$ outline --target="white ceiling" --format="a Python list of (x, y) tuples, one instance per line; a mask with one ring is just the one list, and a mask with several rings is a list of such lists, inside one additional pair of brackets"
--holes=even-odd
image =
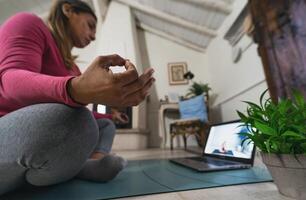
[(45, 13), (51, 6), (52, 1), (50, 0), (0, 0), (0, 24), (1, 24), (10, 16), (18, 12), (25, 11), (36, 13), (36, 14), (41, 15)]
[(138, 27), (142, 28), (146, 31), (151, 32), (191, 48), (204, 52), (212, 39), (216, 36), (218, 28), (220, 27), (222, 23), (231, 11), (232, 0), (133, 0), (135, 1), (117, 0), (120, 2), (131, 6), (138, 22)]
[[(234, 0), (114, 0), (116, 1), (130, 6), (135, 16), (139, 28), (173, 41), (180, 44), (198, 51), (204, 52), (210, 42), (216, 35), (218, 29), (227, 16), (231, 11), (231, 5)], [(39, 15), (45, 15), (51, 6), (52, 0), (0, 0), (0, 25), (7, 18), (15, 13), (22, 11), (26, 11), (33, 12)], [(85, 0), (92, 5), (92, 0)]]
[[(47, 14), (51, 6), (53, 0), (0, 0), (0, 25), (9, 17), (14, 14), (18, 12), (26, 11), (27, 12), (32, 12), (36, 14), (41, 16)], [(92, 1), (90, 0), (85, 0), (86, 2), (91, 4), (92, 6)]]

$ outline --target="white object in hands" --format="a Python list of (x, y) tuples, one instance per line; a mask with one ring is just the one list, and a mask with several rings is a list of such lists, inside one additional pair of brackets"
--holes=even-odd
[(114, 67), (109, 67), (110, 70), (114, 73), (120, 73), (126, 71), (125, 67), (123, 66), (112, 66)]

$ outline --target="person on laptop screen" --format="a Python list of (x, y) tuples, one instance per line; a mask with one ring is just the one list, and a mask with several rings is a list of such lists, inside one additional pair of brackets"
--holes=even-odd
[[(240, 133), (244, 132), (248, 132), (247, 128), (244, 126), (240, 127), (236, 127), (238, 126), (234, 124), (228, 124), (228, 125), (221, 127), (217, 127), (214, 129), (212, 129), (210, 140), (207, 141), (207, 145), (205, 151), (206, 153), (219, 154), (217, 155), (231, 156), (245, 158), (250, 158), (252, 153), (252, 149), (253, 149), (252, 145), (248, 145), (247, 142), (242, 143), (245, 138), (246, 137), (240, 134)], [(231, 133), (229, 134), (221, 134), (225, 132)]]
[(175, 158), (170, 160), (170, 161), (180, 165), (182, 165), (201, 172), (216, 171), (234, 169), (243, 169), (253, 167), (254, 159), (255, 147), (253, 143), (247, 141), (243, 142), (245, 140), (245, 136), (239, 133), (244, 133), (248, 132), (248, 129), (245, 125), (244, 127), (242, 122), (236, 120), (212, 125), (208, 133), (207, 139), (207, 143), (203, 146), (203, 154), (199, 157), (195, 157)]

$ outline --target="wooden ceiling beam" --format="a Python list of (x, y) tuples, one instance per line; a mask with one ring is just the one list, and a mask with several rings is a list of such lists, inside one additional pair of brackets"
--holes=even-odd
[(213, 30), (203, 26), (198, 25), (183, 19), (161, 11), (148, 6), (146, 6), (136, 1), (126, 0), (116, 0), (116, 1), (129, 6), (132, 8), (147, 14), (149, 15), (179, 26), (183, 27), (189, 30), (205, 35), (210, 37), (214, 37), (218, 34)]
[(153, 34), (161, 37), (165, 39), (169, 40), (178, 44), (196, 51), (201, 53), (205, 53), (206, 49), (199, 46), (183, 39), (175, 35), (168, 33), (164, 32), (154, 28), (142, 23), (137, 23), (137, 26), (145, 31), (146, 31)]
[(177, 1), (181, 2), (194, 4), (195, 6), (199, 6), (204, 7), (208, 9), (210, 9), (222, 12), (228, 15), (229, 14), (231, 13), (232, 9), (230, 5), (226, 3), (221, 1), (211, 0), (171, 0), (173, 1)]

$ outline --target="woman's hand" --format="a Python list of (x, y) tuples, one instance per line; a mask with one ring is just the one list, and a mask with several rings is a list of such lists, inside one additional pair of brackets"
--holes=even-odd
[(129, 118), (126, 114), (115, 109), (112, 109), (112, 117), (113, 121), (115, 121), (117, 123), (125, 124), (129, 122)]
[[(124, 59), (118, 55), (110, 55), (108, 56), (101, 56), (97, 57), (84, 73), (77, 77), (73, 78), (68, 86), (68, 92), (75, 101), (83, 104), (94, 103), (117, 107), (137, 106), (148, 94), (150, 88), (155, 80), (152, 76), (154, 70), (151, 68), (146, 69), (144, 73), (139, 76), (134, 65), (129, 61)], [(109, 67), (112, 66), (124, 66), (127, 70), (125, 72), (113, 74)]]

